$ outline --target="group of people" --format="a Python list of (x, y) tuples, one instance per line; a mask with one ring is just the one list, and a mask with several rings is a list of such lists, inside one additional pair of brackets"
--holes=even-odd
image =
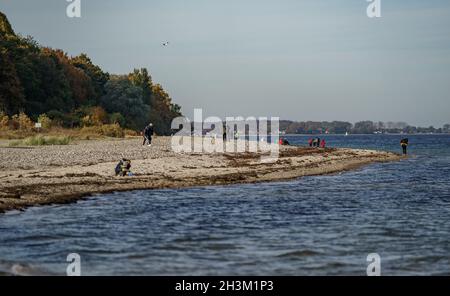
[(312, 147), (324, 148), (326, 147), (326, 143), (325, 139), (315, 138), (310, 138), (308, 141), (309, 146)]
[(132, 175), (131, 170), (131, 160), (124, 158), (119, 161), (115, 168), (115, 172), (116, 176), (130, 176)]
[[(124, 158), (120, 160), (115, 169), (116, 176), (125, 176), (131, 174), (131, 160)], [(154, 131), (153, 124), (149, 123), (145, 128), (143, 132), (144, 142), (143, 140), (143, 145), (147, 143), (147, 146), (151, 146), (152, 142), (152, 138)], [(325, 139), (315, 138), (308, 139), (308, 143), (310, 147), (324, 148), (326, 147), (326, 143)], [(407, 153), (408, 139), (404, 137), (400, 142), (404, 155), (408, 154)], [(283, 138), (279, 138), (279, 145), (288, 145), (290, 144), (287, 139)], [(227, 134), (225, 130), (222, 137), (226, 140)], [(236, 131), (233, 138), (240, 138)]]
[(279, 145), (290, 145), (289, 141), (285, 138), (280, 137), (279, 140)]

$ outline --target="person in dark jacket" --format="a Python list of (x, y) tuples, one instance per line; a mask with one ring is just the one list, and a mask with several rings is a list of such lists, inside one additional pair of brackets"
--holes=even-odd
[(150, 123), (144, 130), (143, 134), (144, 138), (143, 145), (148, 141), (148, 146), (151, 146), (152, 141), (152, 137), (154, 133), (154, 131), (152, 123)]
[(406, 138), (402, 139), (401, 138), (400, 144), (402, 148), (404, 156), (405, 155), (407, 154), (408, 139)]

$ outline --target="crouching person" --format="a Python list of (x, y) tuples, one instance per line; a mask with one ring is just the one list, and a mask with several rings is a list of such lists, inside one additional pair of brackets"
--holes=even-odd
[(131, 166), (131, 161), (127, 159), (123, 158), (123, 159), (119, 161), (120, 162), (116, 165), (115, 172), (116, 176), (122, 176), (131, 175), (131, 170), (130, 172)]

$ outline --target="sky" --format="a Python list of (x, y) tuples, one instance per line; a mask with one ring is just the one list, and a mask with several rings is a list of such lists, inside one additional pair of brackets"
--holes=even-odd
[[(385, 121), (404, 121), (414, 125), (438, 127), (450, 122), (450, 0), (381, 0), (381, 18), (368, 18), (365, 11), (369, 3), (365, 0), (174, 0), (81, 0), (81, 18), (68, 18), (66, 14), (67, 0), (0, 0), (0, 10), (6, 14), (17, 33), (33, 36), (40, 44), (65, 50), (69, 55), (88, 54), (94, 62), (110, 73), (125, 74), (136, 68), (147, 67), (155, 83), (161, 83), (187, 116), (192, 116), (194, 108), (202, 108), (204, 116), (277, 116), (283, 119), (327, 121), (338, 120), (354, 122), (362, 120)], [(170, 46), (161, 46), (168, 40)]]

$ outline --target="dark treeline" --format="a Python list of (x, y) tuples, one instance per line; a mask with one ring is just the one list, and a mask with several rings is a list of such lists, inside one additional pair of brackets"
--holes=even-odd
[(334, 134), (343, 134), (347, 133), (356, 134), (390, 133), (406, 133), (410, 134), (419, 133), (450, 133), (450, 124), (446, 124), (441, 128), (434, 128), (433, 126), (427, 127), (415, 127), (403, 122), (380, 122), (364, 121), (353, 123), (340, 121), (326, 122), (318, 122), (312, 121), (300, 122), (284, 120), (280, 122), (280, 130), (288, 134), (323, 134), (327, 133)]
[(135, 130), (140, 130), (149, 122), (153, 122), (157, 134), (169, 134), (171, 120), (175, 117), (180, 115), (180, 106), (173, 104), (167, 92), (158, 84), (153, 83), (151, 77), (146, 69), (135, 70), (127, 75), (111, 75), (92, 63), (88, 56), (84, 54), (74, 57), (70, 57), (63, 51), (40, 46), (30, 37), (23, 37), (15, 34), (5, 15), (0, 12), (0, 112), (10, 116), (23, 112), (36, 121), (40, 115), (45, 114), (54, 122), (64, 127), (75, 127), (93, 124), (118, 123), (123, 127)]

